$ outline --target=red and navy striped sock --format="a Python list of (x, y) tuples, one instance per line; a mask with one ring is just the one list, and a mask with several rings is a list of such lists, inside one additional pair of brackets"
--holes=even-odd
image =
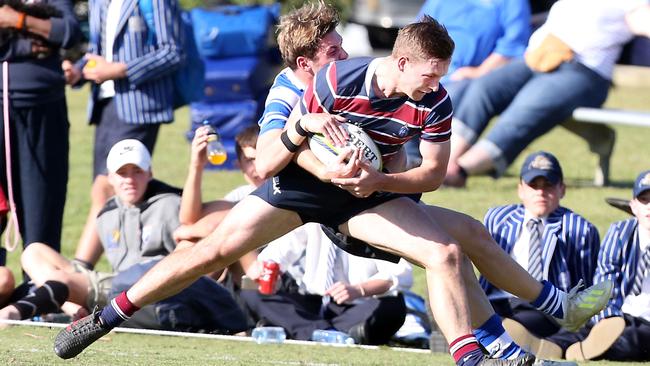
[(100, 317), (103, 327), (107, 329), (111, 329), (118, 326), (123, 322), (129, 319), (140, 308), (133, 304), (128, 298), (125, 290), (112, 300), (101, 312)]
[(467, 334), (469, 335), (462, 336), (452, 341), (449, 346), (450, 353), (458, 366), (474, 366), (479, 364), (483, 360), (484, 356), (477, 340), (473, 334)]

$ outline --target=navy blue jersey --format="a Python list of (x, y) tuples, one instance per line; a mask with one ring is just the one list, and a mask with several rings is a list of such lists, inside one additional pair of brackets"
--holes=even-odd
[(444, 142), (449, 140), (451, 135), (451, 123), (453, 110), (451, 101), (445, 89), (441, 85), (438, 91), (426, 94), (421, 101), (415, 101), (405, 96), (390, 98), (383, 98), (376, 95), (372, 86), (372, 80), (379, 60), (370, 58), (357, 58), (348, 60), (333, 62), (322, 68), (314, 78), (313, 84), (306, 90), (302, 100), (301, 107), (303, 113), (315, 113), (326, 112), (343, 116), (353, 123), (361, 127), (374, 140), (381, 152), (385, 163), (389, 161), (409, 139), (419, 135), (422, 140), (433, 142)]

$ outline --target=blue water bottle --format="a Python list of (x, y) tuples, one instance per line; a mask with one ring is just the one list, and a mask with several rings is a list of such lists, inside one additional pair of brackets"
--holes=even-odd
[(260, 327), (254, 328), (250, 336), (255, 340), (257, 344), (278, 343), (283, 343), (286, 338), (286, 333), (282, 327), (275, 327), (268, 326), (264, 327)]
[(348, 345), (355, 344), (355, 340), (346, 333), (334, 330), (326, 330), (318, 329), (313, 331), (311, 339), (315, 342), (327, 343), (332, 344)]

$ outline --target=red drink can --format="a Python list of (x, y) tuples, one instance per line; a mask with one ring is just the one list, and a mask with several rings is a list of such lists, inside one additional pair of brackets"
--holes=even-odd
[(279, 264), (273, 261), (268, 260), (263, 262), (263, 270), (261, 275), (258, 281), (259, 282), (258, 291), (262, 294), (271, 295), (275, 292), (275, 288), (277, 280), (279, 276), (280, 269)]

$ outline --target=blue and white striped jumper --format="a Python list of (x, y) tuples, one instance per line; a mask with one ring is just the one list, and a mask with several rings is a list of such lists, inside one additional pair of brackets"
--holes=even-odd
[[(180, 10), (177, 0), (152, 0), (155, 33), (154, 42), (148, 42), (149, 30), (138, 6), (138, 0), (124, 0), (120, 12), (113, 48), (113, 62), (124, 62), (127, 66), (126, 78), (115, 80), (115, 99), (118, 115), (122, 121), (133, 124), (143, 124), (173, 122), (173, 72), (179, 68), (185, 56), (180, 43), (182, 29), (180, 25)], [(105, 55), (102, 45), (102, 23), (106, 21), (107, 0), (90, 0), (89, 25), (91, 34), (88, 46), (88, 54)], [(99, 85), (93, 84), (91, 98), (88, 106), (89, 118), (98, 99)]]

